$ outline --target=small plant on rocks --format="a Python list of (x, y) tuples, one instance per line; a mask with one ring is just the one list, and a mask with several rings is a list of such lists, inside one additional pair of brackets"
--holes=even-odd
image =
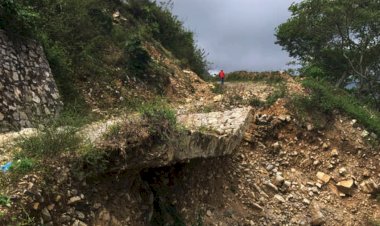
[(250, 106), (255, 107), (261, 107), (265, 106), (265, 102), (261, 101), (259, 98), (255, 97), (254, 97), (250, 99), (249, 102)]
[(39, 157), (43, 157), (47, 155), (57, 155), (64, 152), (71, 151), (75, 151), (79, 146), (81, 141), (80, 137), (76, 135), (76, 129), (70, 127), (64, 128), (46, 127), (35, 135), (31, 137), (25, 139), (21, 139), (18, 144), (21, 149), (21, 153), (18, 155), (24, 156)]
[(12, 173), (21, 174), (25, 174), (33, 170), (36, 164), (34, 159), (32, 158), (25, 157), (17, 160), (11, 168)]
[(9, 207), (11, 206), (11, 202), (10, 197), (6, 196), (7, 195), (0, 194), (0, 206), (4, 206)]
[(224, 92), (224, 88), (221, 84), (217, 83), (212, 84), (214, 85), (212, 89), (212, 92), (216, 94), (223, 94)]
[(286, 90), (286, 86), (282, 84), (280, 84), (276, 90), (266, 99), (266, 105), (269, 106), (273, 105), (278, 99), (285, 97), (287, 92)]

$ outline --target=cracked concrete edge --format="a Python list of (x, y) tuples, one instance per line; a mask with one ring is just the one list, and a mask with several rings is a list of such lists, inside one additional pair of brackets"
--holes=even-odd
[(175, 148), (177, 149), (172, 155), (172, 161), (182, 161), (202, 157), (202, 158), (215, 157), (231, 154), (241, 142), (244, 134), (248, 126), (251, 119), (251, 114), (252, 108), (248, 107), (243, 117), (245, 118), (240, 125), (238, 129), (231, 134), (223, 135), (213, 134), (195, 130), (193, 131), (190, 130), (190, 135), (182, 138), (182, 143)]

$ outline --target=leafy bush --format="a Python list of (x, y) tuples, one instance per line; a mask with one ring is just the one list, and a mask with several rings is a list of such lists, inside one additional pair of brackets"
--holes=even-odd
[(288, 102), (288, 106), (297, 116), (297, 118), (304, 122), (311, 120), (314, 126), (318, 129), (320, 129), (324, 127), (324, 125), (323, 121), (326, 117), (326, 112), (321, 108), (319, 108), (319, 105), (320, 101), (316, 99), (314, 95), (310, 96), (298, 95), (293, 95), (289, 104)]
[(307, 65), (302, 68), (301, 69), (301, 74), (307, 76), (309, 76), (315, 78), (323, 78), (327, 76), (325, 72), (324, 72), (322, 68), (315, 65), (310, 64), (308, 65)]
[(4, 29), (12, 34), (21, 35), (31, 35), (32, 31), (34, 28), (38, 15), (35, 11), (33, 11), (31, 7), (25, 6), (21, 4), (15, 0), (2, 0), (0, 3), (0, 29)]
[(372, 110), (368, 107), (364, 105), (354, 97), (342, 89), (338, 89), (334, 87), (327, 82), (310, 78), (308, 78), (302, 81), (305, 88), (309, 89), (311, 91), (309, 96), (294, 96), (292, 99), (293, 108), (300, 112), (311, 112), (314, 110), (321, 111), (325, 113), (331, 113), (331, 111), (335, 109), (352, 117), (356, 119), (368, 129), (380, 135), (380, 115), (376, 110)]
[(147, 103), (142, 105), (140, 109), (140, 112), (144, 118), (155, 121), (166, 120), (167, 120), (170, 125), (173, 126), (176, 124), (176, 118), (175, 113), (170, 107), (164, 100), (159, 100), (159, 99), (152, 102)]
[(367, 222), (368, 225), (371, 226), (380, 226), (380, 219), (369, 219)]
[(89, 112), (88, 108), (87, 107), (82, 105), (82, 103), (81, 103), (74, 102), (69, 105), (65, 106), (65, 108), (60, 113), (58, 117), (51, 120), (47, 122), (47, 126), (54, 127), (62, 127), (66, 126), (73, 127), (72, 130), (75, 131), (77, 127), (78, 128), (84, 125), (97, 120), (101, 118), (101, 116), (94, 112)]
[(137, 76), (147, 72), (151, 59), (149, 54), (145, 48), (143, 47), (141, 37), (137, 36), (139, 35), (133, 35), (127, 42), (125, 48), (125, 52), (128, 70), (132, 72), (132, 74), (137, 75)]
[(109, 139), (115, 137), (117, 137), (121, 131), (121, 129), (122, 129), (120, 124), (114, 124), (109, 127), (107, 132), (104, 136), (107, 140), (107, 138)]

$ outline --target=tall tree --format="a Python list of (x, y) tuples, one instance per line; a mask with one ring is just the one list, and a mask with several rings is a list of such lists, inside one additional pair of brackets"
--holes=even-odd
[(336, 86), (344, 87), (351, 82), (356, 81), (358, 94), (371, 98), (379, 103), (380, 91), (377, 87), (379, 87), (380, 42), (380, 0), (306, 0), (299, 3), (293, 3), (289, 8), (292, 14), (291, 18), (276, 29), (277, 44), (281, 45), (291, 56), (296, 58), (301, 61), (304, 65), (314, 66), (320, 68), (331, 82), (335, 82)]

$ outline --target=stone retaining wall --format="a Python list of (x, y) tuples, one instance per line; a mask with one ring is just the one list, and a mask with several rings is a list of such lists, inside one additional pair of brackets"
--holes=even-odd
[(39, 44), (32, 40), (10, 38), (4, 31), (0, 30), (0, 132), (15, 130), (28, 127), (32, 127), (34, 123), (57, 114), (62, 106), (58, 90), (42, 47)]

